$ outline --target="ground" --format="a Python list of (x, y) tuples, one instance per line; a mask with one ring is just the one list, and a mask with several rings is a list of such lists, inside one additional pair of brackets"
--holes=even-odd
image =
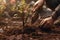
[[(29, 27), (35, 28), (35, 30), (34, 32), (28, 33), (24, 33), (25, 29), (24, 31), (25, 26), (23, 26), (23, 23), (20, 17), (15, 17), (9, 18), (1, 17), (0, 20), (0, 40), (60, 40), (60, 27), (56, 27), (54, 26), (52, 30), (54, 31), (50, 32), (47, 32), (39, 30), (37, 30), (37, 27), (34, 27), (37, 25), (31, 26)], [(46, 15), (49, 16), (50, 16), (51, 12), (47, 10), (45, 12), (43, 13), (42, 14), (45, 18)], [(39, 18), (39, 21), (37, 19), (37, 23), (38, 22), (41, 20)], [(27, 29), (26, 31), (28, 31)], [(39, 24), (40, 23), (38, 23), (38, 24)], [(26, 27), (27, 27), (27, 26), (26, 25)], [(46, 12), (47, 11), (47, 13)], [(46, 14), (45, 14), (45, 13), (46, 13)]]

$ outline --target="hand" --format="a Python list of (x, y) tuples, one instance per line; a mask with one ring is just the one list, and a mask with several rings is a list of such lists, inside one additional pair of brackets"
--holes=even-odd
[(46, 27), (52, 25), (54, 22), (52, 18), (53, 17), (50, 17), (43, 19), (40, 24), (40, 25), (44, 25)]
[(33, 12), (35, 12), (35, 9), (33, 9)]
[(31, 10), (34, 14), (35, 11), (35, 8), (31, 8)]

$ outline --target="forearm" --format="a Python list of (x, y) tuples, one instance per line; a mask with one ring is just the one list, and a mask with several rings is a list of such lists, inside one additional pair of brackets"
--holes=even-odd
[(34, 11), (35, 9), (35, 11), (42, 7), (42, 6), (44, 2), (44, 0), (39, 0), (34, 4), (33, 9)]
[(57, 11), (52, 14), (52, 17), (55, 21), (60, 15), (60, 9), (57, 10)]

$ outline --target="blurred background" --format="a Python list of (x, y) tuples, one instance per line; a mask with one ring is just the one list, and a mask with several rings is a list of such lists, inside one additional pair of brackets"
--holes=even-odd
[[(59, 31), (60, 27), (55, 27), (55, 26), (54, 24), (52, 30), (55, 30), (51, 33), (49, 32), (45, 32), (44, 30), (44, 32), (37, 28), (38, 27), (40, 22), (41, 22), (41, 20), (47, 17), (50, 17), (52, 13), (52, 12), (48, 7), (47, 9), (45, 2), (44, 4), (42, 13), (40, 13), (40, 16), (41, 18), (37, 20), (38, 21), (34, 24), (33, 25), (32, 27), (31, 22), (31, 18), (33, 14), (31, 10), (34, 4), (37, 0), (0, 0), (0, 40), (60, 40), (60, 29)], [(29, 25), (29, 26), (28, 27), (28, 25)], [(56, 32), (55, 33), (55, 31), (56, 31)]]

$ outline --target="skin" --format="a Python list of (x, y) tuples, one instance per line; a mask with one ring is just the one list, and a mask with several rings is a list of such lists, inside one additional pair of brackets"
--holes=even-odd
[(38, 9), (40, 8), (40, 10), (44, 3), (44, 0), (38, 0), (33, 6), (33, 10), (32, 11), (34, 12)]
[[(58, 14), (60, 13), (55, 13), (50, 17), (46, 18), (41, 21), (42, 24), (43, 22), (47, 24), (54, 24), (52, 23), (56, 20), (54, 19), (57, 19), (58, 16), (59, 16), (60, 16), (60, 15), (59, 15)], [(40, 8), (40, 10), (43, 5), (45, 0), (38, 0), (34, 5), (32, 11), (34, 12)], [(57, 15), (58, 15), (56, 18), (55, 16)], [(53, 9), (52, 11), (54, 11)], [(56, 10), (56, 12), (57, 12), (57, 11)]]

